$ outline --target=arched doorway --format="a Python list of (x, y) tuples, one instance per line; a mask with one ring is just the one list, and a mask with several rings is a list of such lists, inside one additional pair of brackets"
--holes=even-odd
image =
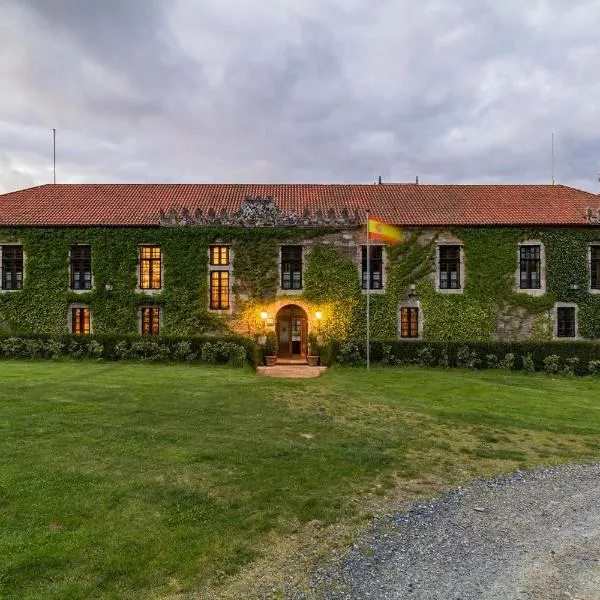
[(278, 311), (276, 318), (276, 330), (278, 338), (278, 357), (285, 358), (305, 358), (307, 355), (307, 339), (308, 321), (306, 312), (298, 305), (291, 304), (283, 307)]

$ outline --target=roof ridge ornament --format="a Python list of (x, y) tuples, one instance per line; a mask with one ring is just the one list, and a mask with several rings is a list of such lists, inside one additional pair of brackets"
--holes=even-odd
[(600, 225), (600, 208), (597, 209), (595, 213), (594, 213), (590, 207), (587, 207), (586, 212), (586, 219), (588, 224), (595, 225)]
[(272, 196), (258, 197), (246, 196), (237, 212), (230, 213), (224, 208), (218, 211), (213, 208), (209, 209), (206, 215), (198, 208), (191, 212), (188, 209), (173, 207), (167, 212), (160, 210), (158, 222), (162, 226), (216, 226), (239, 227), (325, 227), (329, 228), (350, 227), (356, 227), (360, 225), (358, 210), (355, 209), (352, 215), (346, 206), (338, 212), (332, 207), (325, 211), (318, 209), (313, 214), (306, 205), (300, 214), (294, 211), (286, 213), (278, 206)]

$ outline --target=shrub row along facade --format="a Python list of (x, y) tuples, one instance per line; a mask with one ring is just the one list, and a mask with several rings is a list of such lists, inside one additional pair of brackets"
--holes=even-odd
[[(600, 196), (562, 186), (527, 185), (485, 186), (394, 184), (357, 185), (45, 185), (0, 196), (0, 326), (6, 331), (88, 334), (190, 335), (228, 330), (253, 336), (276, 330), (280, 356), (305, 356), (309, 331), (323, 339), (365, 338), (365, 297), (368, 287), (371, 297), (371, 337), (383, 339), (473, 340), (600, 339)], [(365, 229), (367, 209), (378, 218), (402, 227), (403, 242), (393, 246), (371, 242), (368, 274)]]

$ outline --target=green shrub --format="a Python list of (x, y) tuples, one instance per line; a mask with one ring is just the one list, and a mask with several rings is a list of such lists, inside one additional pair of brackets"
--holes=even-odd
[[(152, 338), (139, 336), (110, 336), (106, 335), (88, 336), (74, 336), (68, 335), (56, 336), (44, 334), (29, 334), (21, 336), (0, 334), (0, 357), (15, 359), (32, 358), (101, 358), (107, 360), (123, 360), (190, 361), (197, 360), (205, 344), (220, 341), (235, 345), (242, 348), (245, 359), (253, 366), (262, 363), (262, 353), (257, 343), (249, 338), (238, 335), (208, 336), (209, 335), (181, 338), (162, 336)], [(234, 360), (237, 362), (242, 353), (237, 349)]]
[(562, 372), (565, 375), (574, 375), (577, 367), (580, 361), (578, 357), (573, 357), (566, 359), (565, 364), (563, 367)]
[[(550, 355), (557, 355), (561, 364), (567, 364), (567, 359), (576, 357), (580, 360), (571, 366), (575, 374), (582, 375), (590, 372), (588, 366), (591, 360), (600, 360), (600, 343), (587, 341), (569, 342), (554, 341), (548, 342), (505, 342), (501, 341), (485, 342), (441, 342), (418, 340), (371, 340), (370, 362), (390, 365), (413, 364), (425, 366), (437, 366), (443, 368), (460, 366), (467, 367), (472, 366), (493, 368), (500, 367), (506, 369), (533, 371), (544, 371), (544, 358)], [(340, 361), (339, 354), (343, 345), (336, 341), (331, 341), (323, 347), (322, 364), (332, 365), (336, 362), (347, 364), (348, 360), (346, 355), (350, 346), (359, 352), (361, 360), (355, 355), (350, 362), (354, 364), (364, 364), (366, 356), (364, 340), (348, 340), (352, 345), (344, 344), (344, 356)]]
[(178, 342), (174, 345), (172, 353), (172, 357), (176, 360), (181, 361), (193, 361), (197, 357), (197, 353), (192, 352), (192, 346), (191, 342), (187, 340), (182, 341)]
[(213, 343), (207, 341), (202, 348), (202, 359), (211, 364), (228, 364), (232, 366), (243, 366), (246, 358), (246, 353), (244, 348), (240, 345), (234, 343), (221, 341), (217, 341)]
[(511, 370), (514, 368), (515, 364), (515, 357), (514, 353), (510, 353), (505, 354), (504, 358), (499, 362), (499, 367), (502, 369)]
[(590, 360), (588, 364), (588, 371), (593, 375), (600, 375), (600, 360)]
[(418, 348), (415, 363), (420, 366), (428, 367), (435, 366), (436, 362), (433, 349), (429, 345), (425, 345)]
[(308, 333), (308, 352), (310, 356), (315, 356), (320, 354), (320, 350), (317, 336), (314, 332)]
[(543, 363), (543, 370), (548, 374), (557, 374), (560, 368), (560, 358), (557, 354), (553, 354), (544, 358)]
[(265, 356), (276, 356), (278, 351), (278, 340), (276, 332), (270, 331), (266, 334), (266, 338), (263, 350)]
[(481, 362), (475, 350), (471, 350), (468, 346), (462, 346), (457, 350), (456, 362), (456, 366), (460, 368), (475, 368), (481, 364)]
[(360, 349), (356, 342), (349, 341), (341, 344), (338, 353), (337, 359), (339, 364), (347, 366), (358, 366), (364, 364), (365, 360), (363, 360)]
[(532, 357), (531, 353), (529, 353), (524, 356), (522, 356), (522, 369), (527, 372), (535, 372), (535, 364)]
[(499, 368), (499, 361), (497, 355), (493, 354), (487, 354), (486, 357), (486, 365), (488, 369), (495, 369)]

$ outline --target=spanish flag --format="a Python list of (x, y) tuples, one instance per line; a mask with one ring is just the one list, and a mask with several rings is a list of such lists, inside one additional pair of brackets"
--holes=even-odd
[(369, 239), (380, 240), (392, 244), (402, 243), (402, 229), (396, 226), (383, 222), (369, 216), (368, 225), (368, 235)]

